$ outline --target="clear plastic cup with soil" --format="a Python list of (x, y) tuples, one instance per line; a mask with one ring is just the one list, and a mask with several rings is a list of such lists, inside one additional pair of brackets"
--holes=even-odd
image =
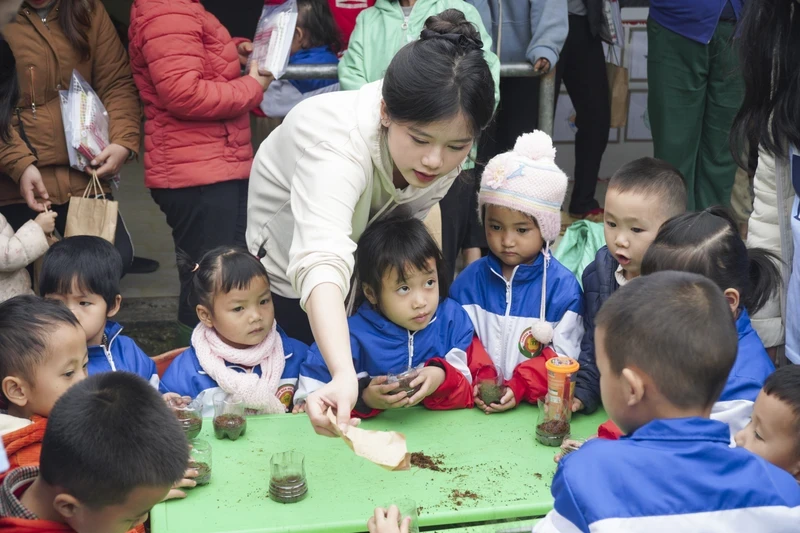
[(478, 394), (480, 399), (487, 405), (496, 403), (500, 403), (507, 390), (503, 377), (495, 366), (491, 365), (487, 365), (480, 368), (476, 373), (475, 381), (478, 387)]
[(186, 435), (188, 441), (194, 439), (200, 434), (202, 427), (202, 406), (199, 401), (193, 400), (186, 395), (181, 397), (173, 397), (168, 400), (168, 404), (175, 414), (178, 419), (180, 425)]
[(214, 406), (215, 412), (213, 420), (214, 431), (216, 439), (222, 439), (227, 438), (234, 441), (244, 435), (246, 431), (246, 424), (245, 405), (243, 401), (240, 397), (221, 392), (214, 395)]
[(574, 388), (575, 378), (580, 367), (579, 363), (570, 357), (558, 356), (547, 360), (545, 366), (547, 373), (547, 393), (545, 397), (539, 400), (539, 415), (536, 428), (536, 438), (540, 443), (550, 446), (561, 446), (564, 439), (570, 436), (571, 407), (574, 395)]
[(419, 386), (413, 388), (411, 384), (419, 375), (419, 369), (402, 365), (402, 366), (391, 369), (387, 375), (387, 384), (399, 383), (399, 387), (390, 394), (397, 394), (401, 392), (406, 392), (409, 398), (419, 391)]
[(206, 485), (210, 482), (212, 473), (212, 451), (210, 442), (200, 439), (194, 439), (190, 441), (190, 452), (189, 467), (197, 470), (197, 475), (194, 479), (197, 486), (201, 486)]
[(564, 409), (563, 403), (551, 403), (547, 398), (538, 400), (539, 411), (536, 428), (536, 440), (545, 446), (559, 447), (565, 439), (570, 437), (571, 408)]
[(277, 502), (286, 504), (298, 502), (305, 498), (308, 492), (308, 488), (304, 463), (304, 455), (296, 451), (290, 451), (273, 454), (270, 460), (270, 471), (269, 494), (271, 499)]

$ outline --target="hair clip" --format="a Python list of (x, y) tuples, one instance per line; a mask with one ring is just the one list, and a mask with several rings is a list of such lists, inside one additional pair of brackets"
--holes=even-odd
[(193, 273), (198, 271), (199, 269), (200, 268), (198, 263), (196, 263), (194, 267), (191, 271)]

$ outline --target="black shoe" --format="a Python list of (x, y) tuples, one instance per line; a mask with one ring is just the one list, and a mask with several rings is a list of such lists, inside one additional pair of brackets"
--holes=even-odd
[(156, 272), (160, 266), (159, 262), (151, 259), (134, 256), (133, 261), (129, 268), (127, 269), (127, 273), (132, 274), (146, 274)]

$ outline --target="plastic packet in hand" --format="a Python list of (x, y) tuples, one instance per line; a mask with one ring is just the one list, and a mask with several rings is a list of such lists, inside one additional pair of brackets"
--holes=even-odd
[(248, 70), (252, 61), (257, 62), (259, 73), (263, 75), (272, 74), (277, 80), (284, 74), (289, 61), (290, 52), (298, 15), (298, 10), (296, 0), (289, 0), (279, 5), (265, 5), (258, 23), (253, 43), (253, 49), (248, 66)]
[(70, 109), (69, 106), (69, 91), (65, 90), (59, 91), (62, 119), (64, 127), (69, 161), (71, 167), (82, 172), (89, 166), (89, 161), (73, 147), (71, 143), (72, 133), (72, 123), (69, 118)]
[[(67, 101), (69, 110), (68, 117), (64, 121), (68, 145), (75, 149), (79, 155), (84, 157), (87, 164), (82, 168), (74, 167), (85, 172), (89, 162), (96, 158), (110, 143), (109, 136), (109, 119), (108, 114), (101, 100), (89, 84), (80, 74), (77, 70), (73, 70)], [(112, 176), (115, 183), (119, 181), (119, 175)]]

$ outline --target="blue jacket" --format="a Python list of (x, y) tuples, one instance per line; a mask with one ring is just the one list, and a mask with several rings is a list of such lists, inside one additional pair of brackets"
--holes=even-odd
[[(433, 359), (442, 360), (451, 368), (444, 368), (447, 376), (443, 386), (447, 386), (453, 372), (461, 373), (466, 383), (471, 384), (472, 379), (468, 365), (466, 351), (472, 341), (474, 333), (469, 317), (455, 301), (445, 297), (440, 303), (433, 319), (424, 329), (413, 333), (391, 322), (368, 303), (362, 304), (354, 315), (348, 319), (353, 362), (359, 380), (383, 376), (400, 367), (421, 368)], [(313, 344), (301, 368), (297, 396), (298, 400), (304, 398), (331, 380), (331, 376), (317, 345)]]
[(749, 421), (754, 403), (767, 377), (774, 372), (775, 368), (764, 347), (757, 333), (752, 327), (748, 312), (743, 308), (736, 322), (738, 337), (738, 348), (736, 360), (727, 380), (725, 387), (719, 399), (715, 404), (712, 413), (711, 418), (725, 422), (730, 426), (732, 435), (745, 427)]
[[(316, 95), (339, 90), (339, 82), (335, 79), (310, 79), (308, 80), (275, 80), (271, 82), (260, 105), (260, 109), (269, 117), (285, 117), (290, 110), (301, 101)], [(328, 45), (301, 50), (291, 55), (289, 59), (289, 65), (306, 64), (337, 64), (339, 60), (337, 56)]]
[[(456, 279), (450, 291), (451, 298), (460, 303), (470, 316), (479, 339), (506, 380), (510, 379), (517, 365), (530, 360), (531, 355), (523, 349), (531, 327), (540, 314), (541, 292), (544, 267), (544, 255), (540, 253), (531, 265), (518, 265), (509, 282), (503, 277), (501, 261), (491, 254), (469, 265)], [(546, 319), (554, 328), (553, 347), (556, 353), (578, 358), (583, 330), (583, 306), (581, 289), (575, 276), (555, 259), (551, 257), (548, 269), (546, 299)]]
[[(203, 369), (199, 362), (194, 348), (191, 347), (175, 358), (163, 375), (160, 388), (162, 393), (171, 392), (197, 399), (203, 404), (203, 417), (213, 416), (213, 397), (216, 392), (222, 392), (216, 381), (211, 378)], [(300, 367), (306, 356), (308, 348), (304, 343), (287, 336), (279, 326), (277, 330), (280, 335), (285, 356), (285, 366), (276, 395), (289, 411), (292, 406)], [(247, 372), (244, 368), (226, 362), (226, 366), (242, 373)], [(262, 371), (259, 365), (250, 370), (260, 376)]]
[[(477, 9), (487, 30), (492, 35), (493, 51), (500, 57), (501, 63), (526, 62), (533, 63), (540, 58), (548, 59), (552, 68), (557, 63), (569, 31), (568, 13), (566, 0), (465, 0)], [(502, 36), (501, 49), (497, 51), (498, 29), (502, 24)], [(499, 19), (502, 10), (502, 21)]]
[(584, 292), (584, 334), (581, 342), (580, 353), (580, 368), (577, 376), (574, 395), (584, 404), (586, 414), (592, 414), (600, 404), (600, 377), (595, 358), (594, 336), (595, 318), (601, 306), (619, 287), (615, 274), (619, 264), (609, 251), (607, 246), (603, 246), (597, 253), (594, 261), (587, 266), (582, 277), (582, 284)]
[[(656, 22), (667, 29), (689, 39), (705, 45), (709, 43), (717, 27), (720, 17), (728, 0), (650, 0), (649, 16)], [(743, 6), (743, 0), (730, 0), (737, 19), (740, 17)]]
[(121, 335), (122, 327), (117, 322), (107, 321), (104, 332), (108, 340), (108, 349), (101, 345), (97, 345), (88, 347), (89, 360), (88, 365), (88, 374), (93, 375), (98, 373), (114, 371), (124, 371), (134, 373), (149, 381), (154, 387), (159, 388), (159, 379), (155, 363), (141, 350), (131, 338)]
[(618, 441), (594, 439), (560, 461), (551, 488), (555, 507), (534, 529), (534, 533), (567, 532), (605, 533), (663, 531), (752, 533), (756, 532), (787, 533), (797, 531), (800, 514), (800, 488), (792, 475), (742, 448), (729, 448), (729, 428), (718, 421), (699, 418), (654, 420)]

